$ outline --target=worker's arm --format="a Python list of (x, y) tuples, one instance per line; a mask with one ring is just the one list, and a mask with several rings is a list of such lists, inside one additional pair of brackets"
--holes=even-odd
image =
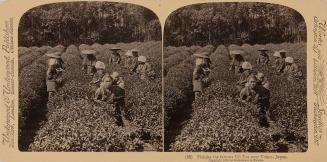
[(50, 66), (47, 71), (46, 73), (47, 77), (47, 79), (52, 80), (50, 79), (54, 79), (54, 72), (53, 74), (54, 67), (52, 66)]
[(155, 76), (155, 72), (152, 68), (150, 64), (147, 63), (147, 69), (146, 67), (148, 78), (149, 76), (152, 80)]
[(97, 77), (97, 75), (94, 75), (93, 78), (90, 83), (93, 84), (100, 82), (100, 81), (102, 78), (101, 77)]
[(112, 63), (113, 61), (113, 57), (111, 55), (109, 58), (109, 63)]
[(240, 93), (239, 98), (240, 101), (243, 101), (247, 100), (247, 96), (248, 96), (246, 92), (246, 90), (247, 89), (243, 88)]
[(142, 65), (138, 65), (135, 69), (135, 72), (138, 74), (140, 74), (141, 68), (140, 66)]
[(253, 99), (252, 102), (256, 104), (257, 102), (258, 104), (259, 98), (259, 94), (256, 94)]
[(242, 75), (241, 75), (239, 80), (238, 83), (239, 84), (245, 84), (247, 82), (247, 78), (244, 74), (243, 72)]
[(269, 56), (267, 56), (267, 58), (265, 60), (265, 64), (268, 64), (270, 60)]
[(276, 67), (279, 72), (282, 72), (283, 68), (283, 63), (281, 61), (277, 60), (275, 62)]
[(193, 79), (196, 80), (200, 79), (201, 77), (200, 70), (197, 68), (196, 68), (193, 73)]
[(146, 69), (147, 73), (151, 72), (152, 70), (152, 68), (150, 64), (148, 63), (144, 64), (146, 65)]
[(118, 54), (117, 58), (118, 56), (117, 61), (118, 65), (121, 61), (121, 56)]
[(294, 73), (298, 73), (299, 69), (297, 65), (295, 64), (293, 64), (292, 69), (293, 74)]

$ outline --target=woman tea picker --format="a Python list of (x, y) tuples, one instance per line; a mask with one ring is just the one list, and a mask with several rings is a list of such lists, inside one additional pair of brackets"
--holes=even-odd
[(120, 77), (118, 72), (113, 72), (110, 76), (109, 73), (106, 73), (103, 77), (100, 84), (99, 88), (96, 90), (94, 98), (96, 100), (98, 100), (100, 97), (102, 101), (109, 99), (107, 98), (113, 94), (110, 94), (115, 92), (112, 92), (112, 86), (118, 86), (123, 89), (124, 89), (124, 82), (122, 78), (123, 77)]
[(89, 75), (93, 75), (95, 72), (95, 65), (97, 60), (95, 56), (96, 52), (95, 50), (85, 50), (81, 51), (81, 52), (83, 56), (83, 68), (86, 69), (86, 74)]
[(295, 79), (299, 79), (303, 76), (301, 71), (299, 69), (297, 65), (297, 64), (294, 63), (294, 59), (291, 57), (286, 57), (285, 60), (285, 67), (283, 71), (284, 75), (288, 76), (287, 77), (287, 80), (292, 81)]
[(211, 61), (209, 57), (210, 53), (208, 52), (200, 52), (202, 53), (198, 53), (194, 54), (195, 58), (196, 56), (195, 63), (196, 66), (202, 64), (202, 63), (205, 64), (208, 69), (210, 69), (211, 63)]
[(90, 83), (92, 84), (96, 84), (100, 82), (104, 75), (105, 65), (103, 62), (99, 61), (98, 60), (95, 64), (96, 73), (94, 74), (92, 79)]
[(110, 50), (113, 52), (109, 55), (109, 64), (113, 63), (120, 64), (121, 60), (121, 56), (118, 51), (122, 50), (121, 49), (116, 47), (112, 47)]
[(98, 101), (100, 97), (102, 101), (107, 101), (110, 103), (112, 103), (115, 109), (115, 116), (118, 125), (123, 126), (123, 123), (122, 118), (124, 110), (125, 104), (125, 94), (124, 83), (123, 79), (119, 74), (118, 72), (113, 72), (110, 76), (107, 72), (102, 79), (102, 83), (101, 83), (99, 88), (97, 89), (95, 93), (94, 100)]
[(62, 81), (62, 72), (64, 71), (62, 67), (63, 66), (63, 62), (61, 58), (61, 53), (59, 52), (56, 52), (47, 54), (46, 55), (51, 58), (48, 61), (48, 68), (46, 74), (46, 79), (47, 91), (50, 98), (54, 92), (56, 92), (58, 85), (61, 85)]
[(267, 53), (268, 50), (264, 48), (262, 48), (257, 51), (261, 51), (260, 52), (259, 56), (256, 61), (258, 63), (256, 64), (268, 65), (269, 61), (270, 61), (269, 57)]
[(241, 66), (242, 64), (245, 60), (243, 56), (242, 55), (246, 53), (242, 50), (231, 50), (230, 53), (230, 55), (232, 58), (230, 65), (229, 70), (234, 70), (235, 74), (239, 74), (240, 72)]
[(138, 59), (138, 64), (136, 69), (136, 73), (140, 76), (140, 79), (144, 80), (148, 78), (150, 79), (154, 79), (155, 77), (155, 73), (152, 69), (150, 64), (147, 62), (147, 58), (144, 56), (139, 56)]
[(269, 127), (266, 114), (270, 107), (270, 91), (261, 84), (260, 83), (256, 76), (252, 75), (250, 75), (247, 80), (247, 82), (246, 86), (242, 89), (240, 93), (239, 100), (246, 103), (251, 103), (255, 105), (259, 110), (259, 124), (264, 127)]
[(126, 59), (124, 63), (124, 67), (128, 69), (129, 70), (131, 74), (137, 71), (136, 70), (136, 69), (138, 65), (138, 50), (134, 49), (132, 50), (127, 51), (125, 55), (126, 57)]
[(136, 71), (138, 64), (139, 50), (135, 49), (133, 49), (132, 52), (133, 57), (131, 59), (131, 63), (129, 67), (130, 71), (135, 72), (136, 72)]
[(204, 68), (203, 68), (205, 76), (205, 78), (203, 80), (206, 85), (208, 84), (210, 71), (211, 71), (210, 67), (211, 61), (209, 57), (210, 53), (208, 52), (204, 52), (195, 54), (193, 55), (196, 57), (195, 61), (195, 65), (197, 66), (201, 64), (204, 64)]
[(122, 118), (124, 116), (125, 102), (125, 91), (123, 78), (120, 76), (118, 72), (112, 72), (114, 73), (110, 76), (113, 78), (113, 82), (111, 87), (110, 88), (111, 93), (112, 93), (111, 100), (115, 110), (115, 116), (117, 125), (122, 126), (124, 125)]
[(284, 50), (280, 50), (282, 51), (277, 51), (272, 55), (275, 57), (275, 61), (274, 66), (276, 68), (277, 72), (282, 73), (285, 67), (285, 65), (286, 51)]
[(240, 71), (241, 73), (240, 77), (236, 84), (238, 86), (236, 86), (239, 93), (242, 89), (243, 89), (248, 81), (248, 77), (252, 74), (253, 74), (252, 70), (252, 66), (250, 62), (245, 61), (245, 62), (242, 63)]
[(131, 63), (131, 58), (132, 60), (133, 55), (131, 50), (128, 50), (125, 54), (125, 58), (126, 56), (124, 63), (124, 67), (128, 69)]
[(259, 85), (267, 89), (269, 89), (269, 86), (270, 84), (267, 77), (266, 77), (264, 73), (260, 72), (258, 72), (256, 76), (256, 77), (258, 80), (258, 85)]
[(210, 68), (209, 70), (208, 65), (204, 60), (209, 58), (207, 54), (208, 53), (199, 53), (193, 55), (196, 56), (195, 64), (195, 68), (194, 68), (192, 81), (193, 85), (193, 91), (196, 99), (200, 97), (206, 84), (208, 83), (208, 76), (210, 72)]

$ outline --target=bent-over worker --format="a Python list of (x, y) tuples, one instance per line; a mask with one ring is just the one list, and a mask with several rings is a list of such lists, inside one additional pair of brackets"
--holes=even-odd
[(294, 63), (294, 59), (291, 57), (286, 57), (285, 59), (285, 63), (286, 65), (283, 72), (285, 73), (283, 74), (287, 76), (287, 80), (292, 81), (295, 79), (299, 79), (303, 76), (301, 71), (299, 69), (297, 65), (297, 64)]
[(239, 93), (245, 86), (248, 81), (248, 78), (251, 74), (252, 76), (252, 66), (250, 62), (245, 61), (245, 62), (242, 63), (240, 71), (241, 73), (240, 77), (236, 84), (237, 85), (237, 89)]
[(245, 87), (241, 90), (239, 99), (243, 102), (247, 102), (252, 103), (259, 109), (259, 124), (264, 127), (268, 127), (268, 123), (266, 114), (270, 107), (270, 91), (262, 86), (263, 85), (258, 85), (258, 81), (256, 77), (257, 76), (252, 75), (248, 78), (248, 82)]
[(95, 50), (85, 50), (81, 51), (81, 52), (83, 56), (83, 68), (86, 69), (86, 74), (89, 75), (93, 75), (95, 72), (95, 65), (97, 60), (95, 56), (96, 52)]
[(48, 68), (46, 74), (46, 81), (48, 96), (51, 97), (53, 93), (55, 93), (57, 90), (58, 85), (61, 85), (62, 81), (62, 75), (61, 75), (63, 70), (61, 67), (63, 66), (59, 63), (58, 59), (61, 59), (61, 54), (60, 52), (56, 52), (54, 53), (50, 53), (46, 55), (51, 58), (49, 59), (48, 64)]
[(121, 54), (120, 56), (119, 52), (121, 49), (116, 47), (112, 47), (110, 50), (113, 52), (109, 55), (109, 64), (113, 63), (120, 64), (121, 60)]
[(147, 58), (144, 56), (139, 56), (138, 59), (138, 64), (136, 69), (136, 73), (139, 74), (140, 78), (143, 80), (148, 79), (146, 78), (153, 79), (155, 78), (155, 73), (152, 69), (150, 64), (147, 62)]
[(258, 58), (256, 62), (258, 63), (256, 64), (268, 65), (268, 64), (270, 60), (270, 59), (267, 53), (268, 50), (264, 48), (262, 48), (257, 51), (260, 51), (259, 57)]

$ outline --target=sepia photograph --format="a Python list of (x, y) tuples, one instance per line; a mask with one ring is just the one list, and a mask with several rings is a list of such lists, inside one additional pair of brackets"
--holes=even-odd
[(180, 0), (176, 1), (158, 0), (69, 0), (0, 0), (0, 52), (1, 58), (0, 68), (2, 93), (0, 104), (0, 162), (36, 162), (46, 160), (50, 162), (77, 162), (104, 161), (180, 162), (327, 162), (327, 123), (326, 67), (327, 47), (327, 0), (296, 1), (290, 0), (231, 1), (223, 0)]
[(164, 44), (163, 57), (164, 71), (164, 150), (168, 152), (306, 152), (308, 148), (307, 97), (307, 64), (307, 32), (305, 20), (298, 11), (282, 5), (266, 3), (232, 2), (222, 3), (205, 3), (188, 5), (176, 10), (169, 15), (165, 23), (163, 36)]
[(20, 20), (18, 30), (18, 37), (19, 105), (19, 114), (18, 145), (20, 151), (37, 152), (114, 152), (163, 151), (162, 94), (162, 47), (161, 26), (158, 18), (154, 12), (142, 6), (124, 3), (106, 2), (93, 2), (83, 1), (45, 4), (31, 9), (24, 13)]

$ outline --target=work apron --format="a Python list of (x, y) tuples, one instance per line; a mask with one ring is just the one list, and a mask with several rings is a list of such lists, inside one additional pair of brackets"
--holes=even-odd
[(193, 80), (193, 92), (202, 92), (203, 90), (203, 86), (204, 86), (202, 81), (200, 80)]
[(57, 86), (57, 84), (55, 80), (47, 80), (46, 85), (47, 83), (47, 92), (56, 92)]

